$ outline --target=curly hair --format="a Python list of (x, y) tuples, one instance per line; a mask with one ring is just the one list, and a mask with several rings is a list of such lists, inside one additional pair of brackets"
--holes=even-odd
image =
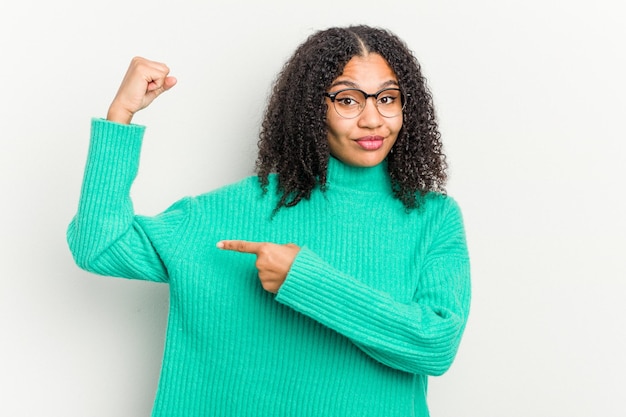
[(442, 148), (441, 137), (435, 115), (433, 100), (416, 58), (404, 42), (388, 30), (361, 25), (342, 28), (332, 28), (316, 32), (298, 47), (290, 59), (286, 62), (274, 83), (259, 135), (256, 169), (263, 191), (267, 192), (269, 174), (277, 173), (279, 199), (276, 209), (294, 206), (303, 199), (308, 199), (317, 185), (325, 192), (329, 152), (326, 116), (328, 107), (323, 95), (353, 57), (374, 53), (381, 55), (394, 71), (401, 89), (407, 98), (403, 113), (403, 124), (396, 141), (387, 157), (387, 166), (394, 196), (401, 201), (407, 210), (419, 208), (428, 192), (445, 193), (447, 163)]

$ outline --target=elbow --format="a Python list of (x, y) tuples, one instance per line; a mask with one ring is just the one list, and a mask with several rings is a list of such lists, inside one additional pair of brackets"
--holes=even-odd
[(76, 222), (72, 221), (67, 229), (66, 240), (69, 249), (75, 263), (78, 267), (86, 271), (95, 272), (94, 267), (95, 261), (98, 257), (97, 251), (93, 244), (94, 240), (82, 235), (78, 232)]
[(431, 376), (441, 376), (449, 370), (453, 363), (456, 357), (460, 343), (462, 331), (449, 332), (444, 338), (440, 336), (435, 339), (431, 338), (427, 340), (422, 340), (417, 349), (412, 361), (415, 373), (423, 374)]
[(450, 320), (445, 330), (441, 329), (437, 332), (431, 333), (431, 337), (424, 341), (426, 354), (422, 358), (422, 364), (426, 374), (432, 376), (441, 376), (449, 370), (455, 360), (465, 328), (466, 320), (456, 316), (456, 320)]
[(430, 363), (425, 373), (430, 376), (441, 376), (447, 372), (451, 367), (455, 357), (455, 353), (452, 353), (448, 355), (443, 355)]
[(81, 253), (70, 249), (74, 262), (79, 268), (85, 271), (91, 272), (95, 272), (93, 265), (94, 263), (92, 257), (85, 256)]
[(432, 343), (428, 359), (425, 361), (428, 365), (426, 374), (432, 376), (441, 376), (449, 370), (455, 360), (460, 344), (463, 331), (462, 326), (461, 328), (439, 341), (439, 343)]
[(455, 341), (448, 340), (435, 343), (431, 341), (427, 343), (422, 342), (416, 345), (406, 346), (401, 349), (394, 349), (393, 353), (371, 348), (361, 347), (365, 352), (387, 366), (407, 373), (434, 376), (440, 376), (447, 372), (451, 366), (455, 358), (458, 345)]
[(431, 376), (441, 376), (447, 372), (453, 364), (457, 351), (457, 344), (451, 344), (448, 346), (439, 350), (433, 350), (425, 355), (420, 355), (420, 357), (415, 359), (415, 366), (414, 373), (424, 374)]

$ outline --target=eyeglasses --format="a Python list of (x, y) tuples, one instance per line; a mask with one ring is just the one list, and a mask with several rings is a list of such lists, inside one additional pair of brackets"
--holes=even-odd
[(388, 118), (395, 117), (402, 113), (405, 103), (405, 96), (399, 88), (386, 88), (372, 94), (369, 94), (359, 89), (349, 88), (330, 93), (324, 93), (324, 96), (330, 98), (335, 110), (339, 116), (349, 119), (355, 118), (362, 113), (366, 105), (368, 98), (373, 97), (375, 100), (375, 105), (381, 116)]

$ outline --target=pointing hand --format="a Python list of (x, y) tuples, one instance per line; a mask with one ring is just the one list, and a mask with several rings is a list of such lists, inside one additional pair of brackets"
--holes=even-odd
[(238, 240), (226, 240), (218, 242), (217, 246), (221, 249), (253, 254), (257, 256), (256, 265), (258, 271), (258, 275), (262, 285), (265, 290), (276, 294), (284, 282), (291, 266), (300, 249), (296, 244), (288, 244), (282, 245), (265, 242), (254, 242)]

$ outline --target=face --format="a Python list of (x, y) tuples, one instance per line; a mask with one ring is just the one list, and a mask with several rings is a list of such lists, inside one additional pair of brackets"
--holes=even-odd
[[(344, 118), (337, 113), (330, 99), (326, 97), (328, 108), (327, 114), (328, 138), (331, 155), (349, 165), (360, 167), (371, 167), (380, 164), (386, 157), (395, 143), (403, 122), (402, 112), (394, 117), (383, 117), (379, 112), (375, 104), (375, 98), (367, 98), (365, 107), (360, 115), (351, 119)], [(393, 71), (384, 58), (378, 54), (371, 53), (365, 56), (355, 56), (346, 65), (341, 75), (334, 80), (328, 92), (332, 93), (347, 88), (356, 88), (370, 94), (378, 92), (382, 89), (398, 87), (398, 81)]]

